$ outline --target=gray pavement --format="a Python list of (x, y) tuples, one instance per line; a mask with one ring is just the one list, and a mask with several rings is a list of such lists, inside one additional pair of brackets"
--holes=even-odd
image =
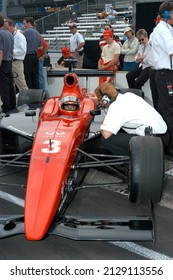
[[(51, 235), (39, 242), (27, 241), (23, 235), (14, 236), (4, 239), (0, 239), (0, 260), (6, 260), (13, 259), (17, 260), (21, 259), (41, 260), (45, 259), (74, 260), (81, 259), (95, 260), (99, 259), (106, 260), (120, 260), (165, 259), (173, 259), (173, 241), (172, 237), (173, 227), (172, 217), (173, 213), (173, 162), (165, 159), (165, 177), (163, 197), (160, 203), (155, 206), (156, 224), (156, 243), (148, 242), (124, 242), (82, 241), (76, 241), (61, 237)], [(110, 185), (115, 182), (115, 178), (95, 169), (91, 169), (86, 179), (85, 183), (97, 183), (102, 182), (110, 187), (89, 188), (80, 190), (70, 206), (67, 213), (82, 216), (104, 215), (112, 217), (120, 215), (138, 214), (145, 213), (146, 209), (142, 207), (129, 202), (127, 195), (127, 184), (122, 184)], [(14, 173), (4, 176), (6, 169), (0, 169), (0, 214), (20, 214), (24, 212), (24, 207), (25, 190), (24, 186), (26, 182), (26, 171)], [(16, 186), (17, 182), (21, 186)]]

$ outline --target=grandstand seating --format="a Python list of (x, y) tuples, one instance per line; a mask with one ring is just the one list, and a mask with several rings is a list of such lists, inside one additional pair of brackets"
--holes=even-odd
[[(85, 40), (99, 40), (99, 39), (103, 32), (103, 26), (109, 21), (106, 19), (97, 19), (95, 13), (90, 13), (88, 14), (81, 14), (81, 15), (78, 19), (77, 25), (78, 27), (78, 31), (84, 36)], [(68, 44), (69, 44), (69, 39), (71, 35), (69, 28), (69, 23), (65, 22), (67, 23), (62, 23), (61, 26), (56, 26), (51, 30), (46, 30), (46, 34), (42, 34), (46, 41), (48, 41), (49, 45), (49, 49), (58, 49), (60, 50), (63, 45)], [(126, 13), (128, 12), (123, 10), (123, 11), (118, 12), (118, 14), (116, 18), (116, 21), (112, 23), (115, 33), (122, 41), (123, 35), (123, 31), (126, 26), (127, 26), (122, 19), (125, 12)]]

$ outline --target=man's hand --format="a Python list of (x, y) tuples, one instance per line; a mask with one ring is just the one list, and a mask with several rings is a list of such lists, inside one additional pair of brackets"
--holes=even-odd
[(98, 68), (100, 70), (105, 70), (107, 68), (103, 65), (99, 65)]
[(144, 57), (142, 56), (138, 56), (137, 58), (136, 56), (136, 61), (137, 63), (141, 63), (143, 61)]

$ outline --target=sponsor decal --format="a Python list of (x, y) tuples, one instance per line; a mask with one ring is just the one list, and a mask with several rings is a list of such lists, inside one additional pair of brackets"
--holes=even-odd
[(52, 135), (52, 138), (63, 137), (65, 137), (65, 132), (63, 131), (55, 131), (51, 132), (46, 132), (46, 137), (48, 138), (49, 136), (49, 139)]

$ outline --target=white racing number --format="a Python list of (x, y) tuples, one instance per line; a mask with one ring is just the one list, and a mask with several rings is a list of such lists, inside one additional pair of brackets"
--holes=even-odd
[(45, 153), (58, 153), (61, 149), (61, 141), (57, 140), (52, 140), (50, 139), (45, 141), (44, 140), (43, 145), (46, 145), (47, 147), (41, 149), (42, 152)]

